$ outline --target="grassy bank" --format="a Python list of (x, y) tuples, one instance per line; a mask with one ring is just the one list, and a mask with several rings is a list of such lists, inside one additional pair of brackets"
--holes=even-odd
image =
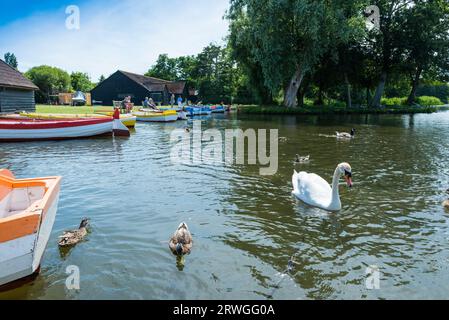
[(79, 107), (65, 106), (43, 105), (36, 105), (36, 112), (40, 113), (44, 113), (67, 114), (92, 114), (98, 112), (104, 112), (113, 111), (113, 108), (111, 107), (96, 106), (94, 107), (85, 106)]
[(427, 106), (388, 106), (380, 108), (348, 108), (340, 106), (306, 106), (294, 108), (289, 108), (281, 106), (269, 106), (247, 105), (248, 106), (239, 105), (234, 107), (239, 113), (248, 114), (272, 114), (305, 115), (334, 114), (404, 114), (427, 113), (432, 113), (438, 111), (439, 107)]

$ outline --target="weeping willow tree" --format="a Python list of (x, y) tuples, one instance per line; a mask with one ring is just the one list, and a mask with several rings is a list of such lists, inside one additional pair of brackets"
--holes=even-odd
[(288, 107), (297, 107), (297, 95), (307, 73), (312, 72), (324, 54), (337, 55), (337, 48), (363, 35), (365, 28), (365, 21), (363, 15), (363, 9), (367, 6), (367, 1), (309, 0), (231, 0), (231, 6), (227, 17), (230, 21), (231, 38), (239, 47), (246, 47), (251, 56), (247, 61), (260, 65), (263, 75), (265, 86), (275, 94), (281, 89), (285, 92), (283, 104)]

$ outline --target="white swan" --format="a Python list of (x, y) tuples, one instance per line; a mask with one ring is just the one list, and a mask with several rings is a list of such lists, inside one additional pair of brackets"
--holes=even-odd
[(343, 174), (348, 186), (352, 188), (352, 171), (351, 166), (347, 163), (341, 163), (335, 171), (333, 179), (332, 188), (324, 179), (317, 175), (304, 172), (297, 173), (295, 170), (292, 178), (293, 190), (293, 194), (302, 201), (309, 205), (329, 211), (339, 211), (342, 207), (339, 192), (339, 179)]
[(351, 131), (351, 133), (347, 133), (343, 132), (344, 133), (338, 132), (336, 132), (336, 134), (337, 138), (350, 139), (354, 138), (355, 136), (356, 129), (355, 131), (354, 127)]

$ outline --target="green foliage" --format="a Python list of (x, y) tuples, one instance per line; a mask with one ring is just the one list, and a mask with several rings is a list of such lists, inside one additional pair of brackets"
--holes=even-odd
[[(439, 98), (430, 96), (421, 96), (417, 98), (416, 103), (421, 106), (439, 106), (444, 104)], [(392, 106), (406, 106), (408, 98), (407, 97), (397, 98), (399, 97), (394, 97), (392, 98), (383, 98), (381, 101), (382, 105), (391, 107)]]
[(449, 85), (447, 84), (439, 83), (437, 83), (433, 84), (424, 84), (417, 88), (417, 96), (431, 96), (439, 98), (443, 103), (447, 104), (449, 101), (448, 102), (449, 94)]
[[(277, 93), (280, 88), (286, 88), (295, 73), (299, 73), (301, 77), (307, 72), (312, 72), (324, 55), (329, 53), (333, 56), (338, 45), (347, 43), (363, 34), (363, 22), (361, 15), (364, 1), (353, 1), (349, 2), (317, 0), (295, 0), (289, 1), (267, 0), (263, 1), (255, 0), (237, 0), (231, 2), (231, 8), (228, 16), (231, 26), (231, 38), (235, 47), (243, 53), (242, 47), (246, 47), (248, 51), (240, 55), (243, 63), (257, 62), (261, 67), (265, 85), (270, 89), (272, 93)], [(249, 53), (252, 57), (247, 57)]]
[(444, 104), (441, 100), (436, 97), (428, 96), (421, 96), (417, 98), (417, 103), (422, 106), (439, 106)]
[(34, 67), (25, 73), (25, 76), (31, 80), (35, 84), (41, 89), (36, 95), (36, 99), (38, 103), (47, 102), (49, 99), (49, 95), (56, 94), (63, 92), (68, 92), (71, 88), (71, 80), (70, 75), (66, 72), (58, 68), (42, 65), (43, 66)]
[(72, 72), (70, 76), (72, 89), (76, 91), (88, 92), (93, 89), (94, 85), (90, 80), (90, 76), (86, 73), (78, 72)]
[(405, 97), (402, 98), (398, 97), (393, 97), (391, 98), (382, 98), (381, 103), (382, 105), (387, 106), (405, 106), (407, 103), (407, 98)]
[(18, 62), (16, 56), (12, 53), (9, 52), (5, 54), (4, 57), (5, 60), (4, 61), (13, 68), (16, 69), (18, 68)]
[(172, 81), (178, 80), (177, 65), (177, 58), (171, 58), (166, 54), (161, 54), (158, 58), (155, 65), (153, 65), (145, 75), (151, 77), (159, 78), (162, 79)]
[(205, 103), (218, 103), (222, 102), (229, 103), (238, 95), (240, 95), (240, 101), (248, 101), (248, 84), (247, 80), (233, 59), (229, 48), (211, 44), (206, 47), (197, 56), (184, 56), (172, 58), (165, 54), (160, 55), (157, 61), (145, 75), (171, 81), (186, 80), (189, 86), (197, 89), (200, 93), (200, 99)]

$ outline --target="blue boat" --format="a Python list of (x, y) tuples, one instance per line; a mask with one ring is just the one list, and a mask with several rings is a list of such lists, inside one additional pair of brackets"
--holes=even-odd
[(224, 106), (222, 105), (215, 105), (217, 106), (213, 106), (211, 107), (212, 113), (225, 113), (225, 111), (226, 111)]
[(193, 117), (193, 116), (210, 115), (212, 114), (212, 111), (210, 107), (204, 106), (189, 106), (184, 108), (187, 113), (187, 115)]

